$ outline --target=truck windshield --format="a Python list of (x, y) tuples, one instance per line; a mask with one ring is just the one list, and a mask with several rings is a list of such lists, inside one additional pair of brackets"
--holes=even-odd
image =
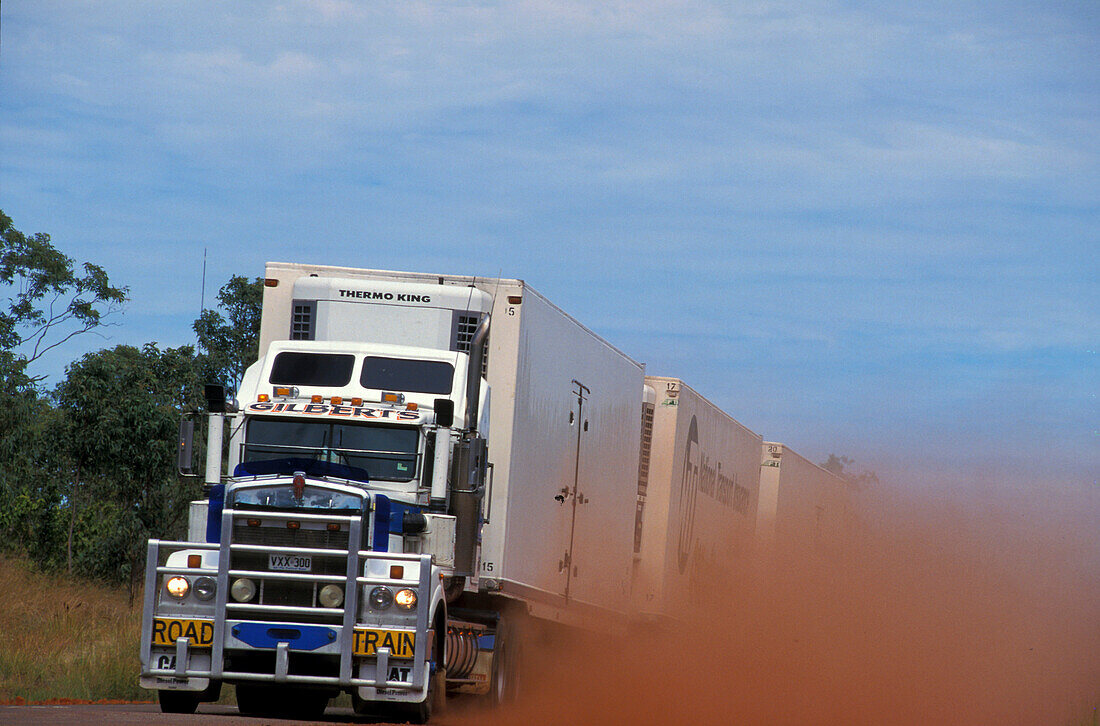
[[(306, 461), (332, 465), (318, 467), (336, 476), (363, 481), (375, 480), (408, 481), (417, 476), (419, 430), (414, 427), (386, 426), (362, 423), (355, 424), (280, 418), (254, 418), (249, 421), (240, 468), (246, 473), (290, 473), (294, 470), (315, 468), (302, 465)], [(273, 471), (285, 463), (287, 471)]]

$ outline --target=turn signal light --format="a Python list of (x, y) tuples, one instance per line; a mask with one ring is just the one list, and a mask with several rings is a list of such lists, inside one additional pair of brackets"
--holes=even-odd
[(261, 524), (261, 520), (258, 518), (250, 518), (246, 520), (249, 527), (259, 527)]
[(286, 525), (288, 529), (297, 530), (300, 528), (300, 522), (293, 520), (288, 520)]
[(340, 531), (340, 523), (327, 523), (327, 530), (335, 532)]
[(403, 579), (403, 569), (404, 569), (402, 565), (391, 565), (389, 571), (390, 579)]
[(187, 564), (188, 568), (200, 568), (202, 563), (202, 559), (201, 555), (197, 554), (189, 554), (187, 557)]

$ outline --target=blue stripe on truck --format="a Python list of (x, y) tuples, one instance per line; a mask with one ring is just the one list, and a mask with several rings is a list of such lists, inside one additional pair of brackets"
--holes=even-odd
[(378, 552), (387, 552), (390, 531), (391, 505), (390, 499), (383, 494), (373, 494), (375, 516), (374, 521), (374, 531), (372, 545), (372, 550)]
[(225, 492), (225, 484), (218, 484), (210, 486), (209, 493), (207, 515), (206, 541), (209, 543), (219, 543), (221, 538), (221, 523), (224, 504)]

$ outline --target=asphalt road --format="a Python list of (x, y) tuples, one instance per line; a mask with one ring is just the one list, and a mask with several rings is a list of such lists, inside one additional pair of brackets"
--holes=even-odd
[(350, 708), (329, 707), (322, 720), (304, 721), (240, 716), (235, 706), (201, 704), (195, 715), (162, 714), (156, 704), (125, 704), (120, 705), (52, 705), (0, 706), (0, 726), (32, 724), (46, 726), (66, 726), (73, 725), (86, 726), (124, 724), (154, 724), (161, 726), (289, 726), (309, 724), (356, 723), (379, 723), (356, 717)]

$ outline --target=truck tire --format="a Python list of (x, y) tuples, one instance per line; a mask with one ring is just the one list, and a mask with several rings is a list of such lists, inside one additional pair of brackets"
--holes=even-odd
[(405, 714), (411, 723), (424, 724), (428, 722), (433, 715), (441, 715), (445, 709), (446, 689), (446, 671), (439, 667), (429, 677), (427, 693), (424, 701), (407, 707)]
[(506, 613), (501, 619), (496, 630), (488, 698), (493, 706), (501, 706), (515, 703), (518, 699), (520, 691), (520, 672), (521, 650), (519, 621), (520, 617), (517, 613)]
[(160, 708), (163, 713), (194, 714), (200, 701), (201, 692), (164, 690), (160, 690), (157, 695)]

